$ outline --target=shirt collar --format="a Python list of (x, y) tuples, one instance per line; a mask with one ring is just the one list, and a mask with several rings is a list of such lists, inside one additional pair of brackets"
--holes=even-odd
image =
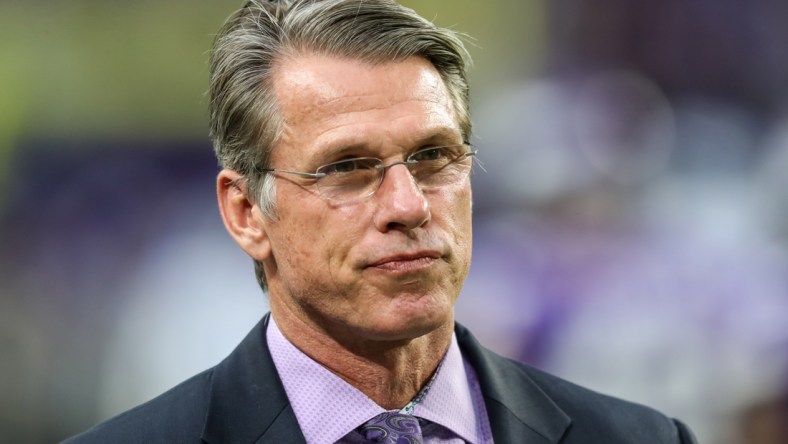
[[(273, 360), (304, 436), (309, 443), (322, 444), (334, 443), (368, 420), (385, 410), (360, 391), (312, 359), (297, 348), (282, 334), (272, 316), (268, 326), (267, 339)], [(413, 409), (413, 414), (449, 429), (466, 441), (472, 443), (478, 442), (477, 433), (478, 428), (467, 374), (456, 338), (453, 334), (450, 346), (430, 387), (421, 401)]]
[(480, 428), (477, 424), (479, 420), (474, 409), (471, 392), (462, 356), (455, 336), (453, 335), (449, 348), (445, 356), (439, 372), (436, 376), (432, 385), (421, 402), (416, 405), (412, 414), (441, 425), (458, 435), (464, 440), (470, 443), (478, 442), (477, 432)]

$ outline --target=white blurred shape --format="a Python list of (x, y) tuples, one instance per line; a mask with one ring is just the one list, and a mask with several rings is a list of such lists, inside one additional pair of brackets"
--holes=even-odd
[(662, 171), (666, 165), (674, 146), (675, 131), (673, 111), (666, 97), (652, 81), (636, 73), (623, 71), (604, 71), (590, 76), (582, 81), (571, 116), (575, 135), (579, 146), (591, 165), (603, 175), (624, 184), (642, 183)]
[[(119, 289), (125, 302), (114, 336), (108, 342), (99, 401), (99, 416), (106, 418), (146, 401), (203, 370), (215, 365), (230, 353), (268, 309), (267, 300), (255, 280), (252, 262), (217, 224), (195, 226), (193, 220), (173, 224), (176, 228), (162, 235), (162, 240), (152, 249), (140, 268), (130, 273), (131, 278), (125, 288)], [(215, 213), (194, 216), (214, 221), (219, 217)]]
[(577, 151), (571, 130), (570, 118), (573, 101), (571, 93), (559, 82), (541, 80), (508, 86), (482, 104), (476, 115), (476, 132), (480, 139), (480, 157), (488, 172), (474, 176), (474, 187), (483, 189), (487, 197), (505, 205), (521, 202), (541, 202), (586, 186), (594, 180), (595, 172), (589, 169), (583, 156)]

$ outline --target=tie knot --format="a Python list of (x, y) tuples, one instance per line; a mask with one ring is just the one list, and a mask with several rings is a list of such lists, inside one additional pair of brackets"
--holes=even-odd
[(397, 444), (423, 444), (421, 429), (418, 420), (415, 416), (408, 415), (393, 411), (390, 412), (385, 412), (373, 418), (361, 426), (359, 430), (368, 442), (374, 443)]

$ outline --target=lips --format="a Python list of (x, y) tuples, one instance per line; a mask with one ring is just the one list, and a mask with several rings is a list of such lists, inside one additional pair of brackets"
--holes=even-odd
[(441, 257), (440, 252), (430, 250), (428, 251), (422, 251), (390, 255), (375, 260), (368, 264), (366, 268), (375, 268), (396, 271), (408, 271), (421, 269), (430, 266), (433, 262)]

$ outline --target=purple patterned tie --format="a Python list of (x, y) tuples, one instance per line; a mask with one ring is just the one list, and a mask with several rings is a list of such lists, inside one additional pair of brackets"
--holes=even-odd
[(373, 418), (358, 429), (370, 443), (398, 444), (423, 444), (423, 440), (420, 426), (417, 418), (413, 416), (393, 411), (391, 412), (385, 412)]

